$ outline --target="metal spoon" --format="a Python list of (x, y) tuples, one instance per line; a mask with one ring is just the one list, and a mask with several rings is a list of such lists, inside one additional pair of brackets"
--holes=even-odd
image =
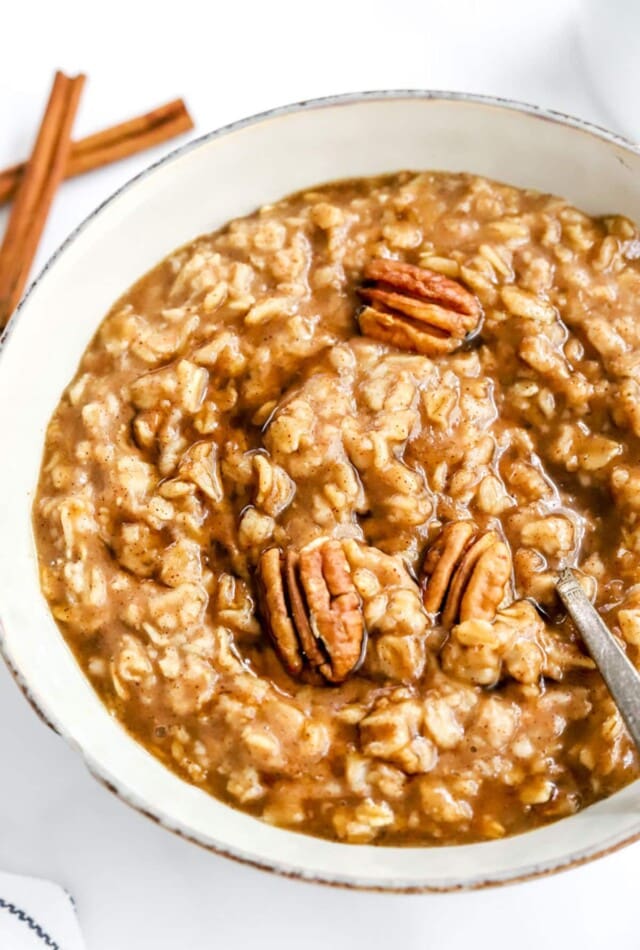
[(560, 575), (556, 589), (561, 600), (579, 632), (590, 654), (597, 666), (623, 718), (633, 742), (640, 753), (640, 675), (625, 654), (601, 618), (583, 590), (574, 572), (570, 569), (564, 569)]

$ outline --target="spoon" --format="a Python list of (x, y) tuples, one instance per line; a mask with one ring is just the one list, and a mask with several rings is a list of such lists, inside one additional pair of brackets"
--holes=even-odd
[(561, 600), (579, 632), (592, 658), (596, 664), (618, 708), (636, 748), (640, 754), (640, 675), (599, 615), (582, 588), (575, 573), (570, 569), (564, 569), (555, 586)]

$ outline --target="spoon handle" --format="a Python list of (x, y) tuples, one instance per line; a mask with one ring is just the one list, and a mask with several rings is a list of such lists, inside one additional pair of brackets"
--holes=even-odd
[(607, 686), (618, 708), (636, 747), (640, 753), (640, 675), (625, 654), (587, 597), (572, 570), (566, 568), (561, 574), (556, 586), (557, 591), (567, 611), (581, 635)]

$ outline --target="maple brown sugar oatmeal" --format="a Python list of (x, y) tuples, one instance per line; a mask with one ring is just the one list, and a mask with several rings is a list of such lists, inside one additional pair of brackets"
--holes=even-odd
[(553, 592), (559, 568), (570, 564), (634, 662), (640, 663), (640, 235), (625, 217), (591, 218), (560, 199), (462, 174), (403, 173), (324, 186), (282, 200), (178, 250), (140, 280), (111, 310), (89, 346), (49, 425), (34, 516), (43, 590), (61, 630), (105, 704), (140, 742), (192, 784), (270, 823), (347, 842), (416, 845), (500, 838), (568, 815), (635, 779), (638, 767), (619, 714)]

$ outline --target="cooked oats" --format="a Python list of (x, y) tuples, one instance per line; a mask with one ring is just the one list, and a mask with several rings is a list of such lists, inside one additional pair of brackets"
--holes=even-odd
[[(500, 838), (554, 820), (615, 791), (638, 776), (636, 759), (615, 706), (555, 597), (554, 582), (563, 564), (576, 568), (604, 618), (640, 665), (640, 348), (638, 231), (625, 217), (590, 218), (559, 199), (469, 175), (424, 172), (332, 184), (286, 198), (174, 252), (125, 294), (103, 321), (49, 424), (34, 515), (43, 590), (63, 634), (107, 707), (140, 742), (189, 782), (269, 823), (348, 842), (418, 845)], [(378, 276), (366, 295), (373, 339), (358, 331), (359, 289), (367, 272)], [(460, 542), (435, 571), (452, 522)], [(432, 585), (425, 591), (423, 564), (428, 549)], [(256, 578), (268, 581), (261, 600)]]

